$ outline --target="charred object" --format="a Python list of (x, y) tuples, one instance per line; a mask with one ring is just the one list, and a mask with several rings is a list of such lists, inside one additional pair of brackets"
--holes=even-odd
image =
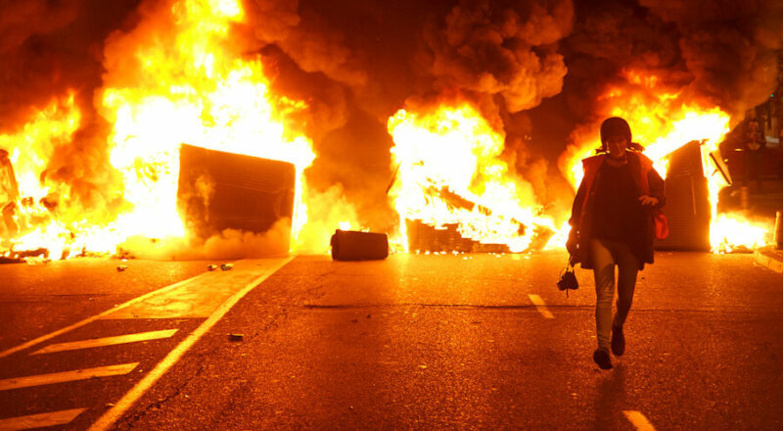
[(379, 233), (355, 231), (346, 231), (338, 229), (331, 238), (331, 252), (333, 260), (346, 261), (382, 260), (388, 256), (388, 236), (384, 233)]
[(668, 220), (669, 234), (665, 240), (657, 240), (655, 247), (660, 250), (710, 251), (710, 235), (711, 207), (709, 201), (708, 181), (704, 174), (701, 147), (701, 141), (692, 141), (668, 155), (669, 165), (665, 186), (667, 202), (663, 210)]
[(183, 144), (180, 151), (180, 170), (177, 197), (177, 206), (189, 230), (204, 239), (228, 229), (233, 229), (257, 233), (264, 233), (281, 220), (290, 228), (293, 215), (296, 171), (293, 164), (280, 161), (207, 149)]

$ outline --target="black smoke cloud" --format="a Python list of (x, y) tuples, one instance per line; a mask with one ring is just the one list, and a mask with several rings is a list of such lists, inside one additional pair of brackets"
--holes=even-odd
[(0, 68), (0, 130), (7, 130), (12, 124), (17, 123), (22, 112), (61, 89), (65, 79), (63, 67), (67, 61), (64, 48), (49, 37), (70, 25), (77, 19), (80, 7), (80, 1), (66, 1), (51, 7), (46, 0), (24, 2), (3, 1), (0, 13), (0, 55), (3, 59)]
[(103, 42), (109, 33), (128, 25), (132, 25), (134, 9), (138, 6), (140, 0), (123, 0), (107, 2), (99, 0), (35, 0), (17, 1), (3, 0), (0, 4), (0, 80), (0, 132), (8, 133), (12, 128), (19, 127), (32, 110), (41, 109), (53, 99), (64, 96), (69, 89), (75, 91), (84, 108), (89, 110), (93, 90), (100, 86), (102, 51)]
[[(101, 86), (103, 42), (111, 32), (133, 24), (139, 0), (123, 0), (108, 2), (97, 0), (29, 0), (31, 1), (0, 1), (0, 114), (0, 134), (18, 134), (34, 114), (59, 101), (59, 106), (72, 95), (81, 113), (81, 129), (75, 133), (71, 142), (54, 141), (46, 143), (52, 152), (43, 171), (38, 173), (41, 183), (48, 185), (53, 192), (52, 199), (57, 199), (57, 193), (66, 193), (72, 198), (67, 202), (63, 202), (58, 211), (64, 211), (68, 208), (87, 208), (105, 214), (117, 213), (123, 204), (111, 193), (118, 180), (116, 174), (109, 166), (106, 138), (111, 129), (95, 112), (92, 105), (94, 92)], [(10, 143), (20, 146), (20, 151), (25, 151), (24, 140)]]
[[(576, 20), (573, 33), (560, 44), (569, 72), (564, 81), (563, 91), (541, 107), (540, 112), (534, 113), (537, 118), (572, 124), (592, 123), (598, 120), (600, 99), (609, 85), (627, 82), (624, 73), (628, 70), (646, 71), (660, 78), (660, 87), (670, 92), (680, 93), (683, 100), (700, 103), (706, 107), (717, 106), (732, 115), (734, 122), (739, 121), (746, 110), (764, 101), (779, 85), (780, 50), (783, 46), (783, 4), (778, 0), (763, 0), (747, 2), (732, 2), (720, 0), (679, 1), (641, 0), (637, 3), (613, 0), (575, 1)], [(537, 130), (538, 134), (563, 142), (566, 131), (557, 134), (544, 129)]]
[(735, 2), (712, 0), (669, 2), (657, 0), (641, 0), (641, 4), (663, 21), (675, 25), (679, 36), (679, 48), (686, 67), (693, 77), (693, 92), (714, 101), (718, 105), (733, 113), (739, 113), (764, 101), (778, 87), (780, 54), (783, 47), (783, 3), (778, 0)]
[(557, 51), (557, 43), (570, 32), (573, 18), (573, 9), (570, 0), (546, 2), (547, 7), (537, 2), (521, 3), (499, 7), (497, 2), (481, 1), (461, 1), (441, 20), (435, 20), (423, 30), (431, 56), (431, 73), (436, 78), (435, 87), (450, 90), (456, 88), (479, 93), (502, 96), (509, 111), (516, 112), (536, 107), (544, 98), (554, 96), (561, 91), (566, 69), (563, 56)]
[[(307, 172), (311, 181), (324, 187), (337, 183), (342, 185), (348, 198), (358, 206), (360, 215), (369, 215), (368, 224), (388, 228), (382, 223), (395, 223), (394, 217), (379, 220), (378, 214), (393, 214), (386, 201), (385, 191), (393, 174), (389, 162), (389, 149), (393, 145), (386, 131), (386, 120), (402, 107), (418, 107), (457, 97), (472, 100), (499, 130), (516, 128), (511, 124), (503, 125), (503, 115), (536, 107), (542, 100), (560, 93), (567, 70), (557, 44), (571, 32), (574, 17), (571, 0), (520, 2), (464, 1), (429, 4), (407, 0), (391, 3), (301, 1), (297, 4), (264, 0), (247, 2), (260, 51), (268, 53), (280, 70), (276, 85), (298, 95), (304, 87), (312, 90), (303, 96), (313, 108), (308, 122), (320, 160)], [(317, 116), (330, 122), (317, 121)], [(346, 89), (339, 92), (334, 85)], [(330, 96), (321, 100), (318, 95)]]

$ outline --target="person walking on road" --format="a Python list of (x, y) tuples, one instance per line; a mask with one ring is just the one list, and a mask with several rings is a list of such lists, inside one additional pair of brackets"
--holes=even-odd
[[(592, 357), (601, 369), (613, 368), (610, 352), (621, 357), (626, 349), (623, 328), (631, 307), (638, 271), (644, 268), (645, 263), (653, 263), (655, 232), (653, 212), (665, 206), (664, 181), (652, 165), (652, 161), (641, 153), (642, 146), (632, 142), (631, 130), (627, 121), (619, 117), (610, 117), (601, 124), (600, 133), (602, 145), (597, 155), (583, 160), (584, 177), (576, 193), (569, 222), (571, 230), (567, 244), (572, 264), (581, 264), (582, 269), (593, 269), (597, 299), (595, 314), (598, 346)], [(616, 315), (611, 312), (616, 285), (617, 289)], [(615, 281), (615, 266), (619, 274)]]

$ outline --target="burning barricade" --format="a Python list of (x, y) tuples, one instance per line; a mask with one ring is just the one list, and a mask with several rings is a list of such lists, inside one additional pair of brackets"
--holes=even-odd
[[(178, 209), (183, 216), (190, 231), (206, 239), (227, 229), (233, 229), (255, 233), (265, 233), (281, 220), (285, 225), (285, 229), (290, 232), (294, 209), (296, 168), (291, 163), (212, 150), (182, 144), (180, 155), (180, 171), (177, 196)], [(288, 241), (280, 245), (282, 250), (289, 250)]]
[[(560, 92), (568, 71), (555, 42), (572, 31), (567, 7), (558, 21), (534, 14), (492, 13), (488, 4), (466, 15), (471, 25), (459, 25), (439, 36), (472, 29), (458, 45), (436, 38), (423, 46), (436, 50), (418, 58), (433, 58), (438, 67), (437, 86), (420, 94), (406, 94), (405, 110), (397, 100), (377, 112), (397, 112), (380, 120), (394, 144), (369, 157), (341, 164), (359, 144), (350, 128), (367, 106), (348, 106), (372, 91), (354, 91), (346, 81), (384, 86), (360, 70), (319, 69), (314, 58), (303, 69), (283, 39), (264, 40), (267, 21), (252, 2), (202, 2), (184, 1), (147, 2), (128, 24), (93, 42), (102, 50), (90, 76), (101, 77), (92, 87), (75, 78), (20, 108), (11, 127), (3, 128), (0, 145), (9, 149), (0, 159), (0, 250), (7, 259), (58, 258), (88, 255), (132, 257), (136, 255), (181, 259), (207, 257), (210, 253), (191, 251), (193, 238), (225, 255), (225, 242), (259, 241), (253, 252), (274, 245), (284, 252), (325, 253), (337, 220), (360, 219), (341, 182), (354, 182), (353, 200), (367, 199), (380, 222), (399, 249), (414, 252), (524, 252), (565, 246), (568, 188), (578, 185), (580, 161), (596, 149), (593, 119), (620, 115), (631, 122), (650, 159), (669, 165), (671, 236), (659, 246), (674, 249), (731, 251), (742, 241), (747, 249), (764, 244), (757, 228), (740, 240), (728, 237), (748, 226), (746, 214), (718, 214), (716, 207), (721, 175), (715, 175), (714, 149), (729, 129), (731, 119), (719, 103), (684, 90), (680, 80), (663, 79), (655, 68), (640, 71), (618, 63), (615, 75), (583, 93), (592, 98), (556, 142), (533, 132), (539, 126), (523, 113)], [(387, 197), (369, 186), (364, 173), (386, 176), (385, 167), (398, 172)], [(320, 184), (309, 184), (304, 172), (316, 161), (314, 138), (322, 150), (337, 142), (312, 175)], [(355, 63), (345, 46), (334, 50), (304, 49), (311, 54), (323, 52), (346, 67)], [(527, 157), (531, 144), (561, 151), (556, 169), (547, 170), (557, 153)], [(564, 24), (562, 31), (536, 32), (534, 23)], [(294, 32), (300, 17), (285, 15), (284, 33)], [(491, 58), (514, 60), (493, 71)], [(473, 85), (457, 85), (472, 74), (476, 73)], [(453, 10), (453, 18), (472, 9), (461, 6)], [(274, 81), (294, 70), (297, 79)], [(550, 176), (558, 179), (558, 187), (548, 191)], [(516, 31), (529, 14), (531, 27)], [(462, 20), (446, 19), (444, 31)], [(373, 168), (348, 171), (360, 162)], [(372, 143), (379, 147), (389, 142), (385, 136)], [(477, 52), (496, 53), (485, 58), (470, 53)], [(63, 71), (52, 70), (52, 82)]]

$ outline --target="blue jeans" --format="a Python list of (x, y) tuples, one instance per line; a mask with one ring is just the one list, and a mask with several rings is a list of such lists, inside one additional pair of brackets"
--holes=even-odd
[[(608, 349), (610, 345), (612, 325), (620, 327), (624, 324), (631, 307), (637, 275), (640, 265), (639, 260), (624, 243), (615, 241), (592, 239), (590, 243), (590, 249), (593, 266), (597, 302), (595, 312), (598, 347)], [(612, 317), (612, 304), (616, 283), (617, 293), (616, 314)], [(617, 281), (615, 284), (615, 265), (618, 269)]]

